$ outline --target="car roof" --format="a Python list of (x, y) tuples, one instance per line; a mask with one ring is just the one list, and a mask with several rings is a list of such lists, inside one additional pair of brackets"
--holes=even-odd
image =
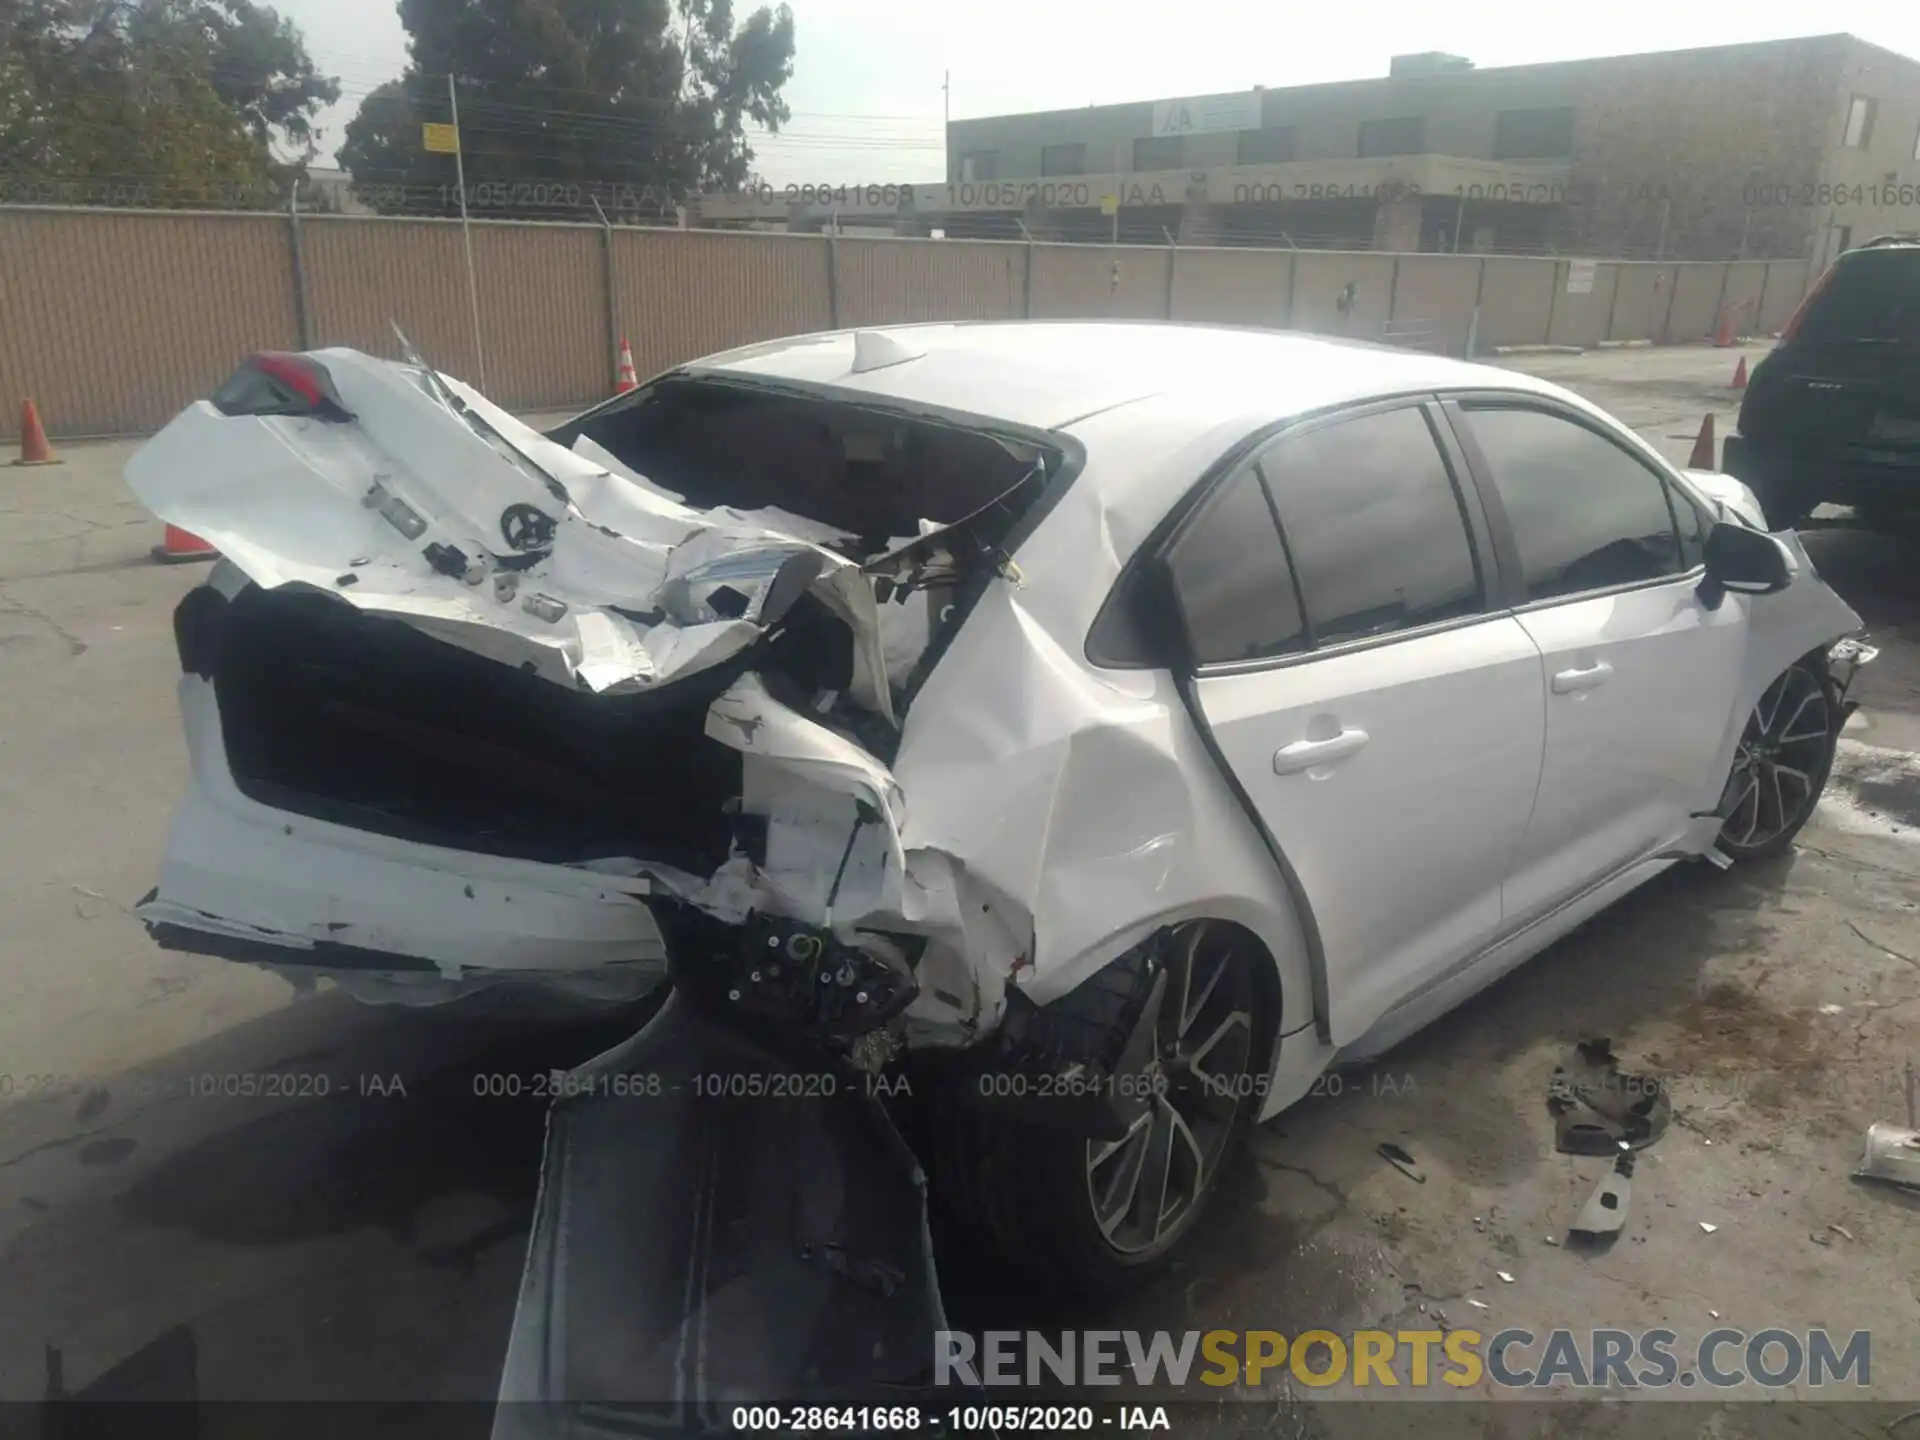
[[(742, 347), (694, 362), (675, 373), (825, 386), (874, 398), (970, 414), (1039, 429), (1061, 429), (1087, 416), (1144, 399), (1178, 397), (1188, 424), (1198, 418), (1276, 420), (1366, 398), (1441, 389), (1496, 388), (1560, 395), (1559, 388), (1516, 372), (1403, 349), (1305, 333), (1187, 322), (1083, 321), (970, 322), (890, 326), (795, 336)], [(913, 357), (856, 372), (856, 348), (863, 345), (886, 360), (888, 349)]]

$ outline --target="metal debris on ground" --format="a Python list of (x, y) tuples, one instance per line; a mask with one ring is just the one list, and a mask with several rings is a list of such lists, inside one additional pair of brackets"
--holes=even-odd
[(1698, 1224), (1703, 1232), (1709, 1234), (1715, 1233), (1719, 1227), (1715, 1223), (1702, 1221)]
[(1912, 1188), (1920, 1188), (1920, 1131), (1883, 1122), (1875, 1122), (1868, 1129), (1863, 1160), (1854, 1173), (1856, 1178), (1876, 1180)]
[(1612, 1155), (1621, 1147), (1638, 1150), (1652, 1144), (1664, 1133), (1672, 1117), (1671, 1102), (1663, 1082), (1656, 1076), (1621, 1071), (1608, 1039), (1599, 1038), (1580, 1041), (1568, 1061), (1555, 1069), (1548, 1088), (1548, 1107), (1556, 1122), (1556, 1148), (1562, 1153), (1581, 1155)]
[(1490, 1308), (1486, 1303), (1469, 1297), (1467, 1301), (1468, 1304), (1480, 1310), (1486, 1310)]
[(1624, 1227), (1629, 1209), (1634, 1158), (1629, 1151), (1619, 1155), (1614, 1166), (1600, 1180), (1583, 1206), (1570, 1230), (1570, 1236), (1589, 1241), (1615, 1235)]
[(1426, 1184), (1426, 1178), (1409, 1152), (1393, 1142), (1383, 1142), (1377, 1148), (1376, 1153), (1395, 1168), (1419, 1184)]
[(1850, 1231), (1844, 1226), (1831, 1221), (1828, 1228), (1850, 1242), (1852, 1242), (1854, 1238)]
[(1514, 1278), (1509, 1272), (1501, 1271), (1496, 1271), (1497, 1276), (1502, 1282), (1510, 1284), (1515, 1283)]
[(1873, 1179), (1913, 1188), (1920, 1188), (1920, 1128), (1916, 1124), (1916, 1080), (1913, 1063), (1909, 1059), (1904, 1065), (1901, 1078), (1907, 1119), (1905, 1128), (1886, 1122), (1874, 1122), (1868, 1129), (1862, 1162), (1854, 1172), (1855, 1178)]

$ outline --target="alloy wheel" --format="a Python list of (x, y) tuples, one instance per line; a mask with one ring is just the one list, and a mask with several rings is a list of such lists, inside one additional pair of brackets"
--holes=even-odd
[(1797, 665), (1782, 674), (1761, 697), (1743, 731), (1720, 811), (1725, 817), (1720, 840), (1730, 849), (1749, 851), (1762, 849), (1802, 823), (1818, 799), (1832, 742), (1832, 720), (1827, 690), (1818, 677)]
[(1252, 971), (1244, 944), (1230, 928), (1198, 920), (1173, 928), (1155, 950), (1150, 995), (1115, 1073), (1116, 1092), (1129, 1116), (1128, 1130), (1117, 1139), (1087, 1142), (1086, 1174), (1094, 1218), (1108, 1245), (1128, 1258), (1143, 1258), (1171, 1247), (1196, 1212), (1225, 1154), (1241, 1108), (1254, 1090), (1248, 1067), (1254, 1051)]

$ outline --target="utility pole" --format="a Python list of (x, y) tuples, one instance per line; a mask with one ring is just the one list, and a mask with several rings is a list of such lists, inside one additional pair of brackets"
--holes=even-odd
[(480, 390), (485, 393), (487, 385), (479, 306), (464, 174), (464, 141), (460, 131), (454, 75), (448, 74), (448, 88), (451, 118), (455, 134), (456, 177), (460, 198), (460, 206), (472, 325), (476, 349), (476, 361)]

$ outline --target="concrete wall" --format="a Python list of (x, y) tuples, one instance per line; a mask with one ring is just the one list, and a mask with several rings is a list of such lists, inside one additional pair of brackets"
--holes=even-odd
[(1451, 352), (1462, 353), (1466, 344), (1471, 316), (1478, 297), (1484, 263), (1476, 258), (1461, 256), (1401, 256), (1394, 285), (1394, 315), (1397, 320), (1430, 323), (1435, 339)]
[[(646, 377), (698, 356), (772, 337), (831, 328), (833, 302), (826, 240), (813, 236), (635, 229), (613, 231), (617, 324), (633, 348), (640, 377)], [(600, 398), (612, 388), (608, 381), (573, 398), (578, 402)], [(583, 334), (578, 342), (590, 351), (595, 341)]]
[[(1167, 247), (1118, 246), (1112, 247), (1041, 244), (1034, 246), (1032, 315), (1042, 318), (1108, 317), (1140, 319), (1166, 317), (1169, 273), (1173, 251)], [(1115, 263), (1118, 267), (1118, 282), (1115, 286)]]
[(841, 324), (851, 326), (902, 322), (1015, 318), (1025, 314), (1027, 247), (1020, 243), (992, 241), (852, 240), (841, 238), (835, 244)]
[[(722, 348), (839, 326), (1020, 317), (1171, 319), (1273, 327), (1463, 350), (1477, 302), (1481, 346), (1710, 336), (1722, 303), (1752, 298), (1769, 332), (1797, 305), (1810, 277), (1808, 265), (1599, 263), (1590, 295), (1568, 294), (1569, 260), (1344, 251), (880, 239), (476, 222), (472, 232), (488, 393), (516, 409), (582, 406), (610, 392), (617, 339), (628, 338), (643, 377)], [(439, 366), (465, 379), (481, 379), (458, 223), (345, 217), (302, 219), (296, 268), (293, 228), (285, 217), (0, 208), (0, 427), (16, 435), (19, 397), (35, 397), (54, 435), (148, 432), (212, 389), (252, 350), (344, 344), (392, 356), (395, 319)], [(1351, 314), (1336, 302), (1347, 285), (1356, 287)]]
[[(391, 326), (396, 321), (433, 364), (479, 384), (481, 376), (460, 226), (453, 222), (326, 217), (302, 221), (314, 345), (346, 346), (384, 355), (398, 354)], [(559, 225), (495, 224), (474, 227), (473, 242), (486, 390), (527, 408), (562, 403), (605, 383), (610, 347), (600, 293), (601, 242), (598, 228)]]
[(1560, 264), (1550, 260), (1505, 258), (1498, 265), (1498, 284), (1491, 273), (1482, 297), (1480, 335), (1481, 343), (1492, 346), (1546, 342), (1549, 322), (1556, 303), (1554, 293)]
[(291, 256), (285, 221), (267, 217), (0, 210), (0, 432), (17, 436), (21, 398), (34, 397), (52, 431), (133, 433), (154, 430), (226, 376), (253, 350), (299, 348)]
[(1176, 252), (1172, 315), (1178, 319), (1200, 322), (1287, 328), (1291, 327), (1295, 252), (1263, 250), (1206, 250), (1182, 249)]
[(1812, 282), (1813, 268), (1806, 262), (1774, 262), (1766, 267), (1765, 285), (1756, 333), (1767, 335), (1778, 333), (1798, 306)]

